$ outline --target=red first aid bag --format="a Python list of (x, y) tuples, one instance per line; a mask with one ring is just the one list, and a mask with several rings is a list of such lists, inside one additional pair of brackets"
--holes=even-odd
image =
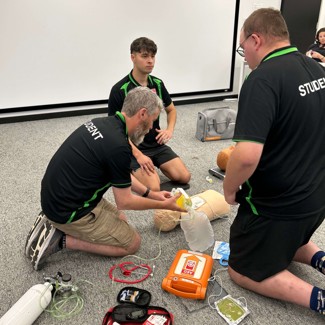
[(172, 325), (174, 319), (173, 315), (164, 308), (156, 306), (137, 306), (133, 304), (122, 304), (109, 309), (104, 318), (102, 325), (118, 325), (116, 324), (131, 325), (139, 324), (148, 325)]
[(103, 319), (102, 325), (132, 325), (136, 324), (151, 325), (172, 325), (174, 320), (173, 314), (166, 310), (165, 308), (156, 306), (150, 306), (151, 295), (148, 291), (134, 287), (124, 287), (118, 294), (117, 300), (120, 304), (108, 310)]

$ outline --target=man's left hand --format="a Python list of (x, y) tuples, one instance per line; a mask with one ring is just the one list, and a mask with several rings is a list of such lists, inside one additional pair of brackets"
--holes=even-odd
[(160, 144), (165, 144), (171, 139), (173, 134), (172, 133), (170, 130), (166, 129), (162, 130), (160, 129), (156, 129), (156, 132), (158, 132), (158, 135), (156, 137), (157, 143)]

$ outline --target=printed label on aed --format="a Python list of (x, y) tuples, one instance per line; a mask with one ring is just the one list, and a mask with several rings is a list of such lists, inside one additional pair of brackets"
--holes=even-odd
[(186, 263), (185, 267), (182, 270), (182, 274), (187, 274), (193, 276), (195, 272), (196, 264), (197, 264), (196, 261), (191, 260), (187, 260)]
[(179, 262), (178, 262), (174, 273), (176, 274), (183, 275), (187, 275), (192, 277), (196, 279), (200, 279), (202, 275), (206, 262), (206, 258), (202, 256), (194, 255), (186, 253), (183, 253), (180, 257)]

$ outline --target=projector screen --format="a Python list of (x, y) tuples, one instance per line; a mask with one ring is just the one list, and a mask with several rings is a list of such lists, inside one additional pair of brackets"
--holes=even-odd
[(170, 94), (177, 96), (219, 92), (227, 92), (232, 90), (234, 56), (239, 0), (166, 0), (160, 1), (144, 0), (33, 0), (0, 0), (0, 38), (2, 42), (0, 58), (0, 109), (75, 103), (107, 100), (111, 87), (132, 70), (129, 46), (135, 38), (145, 36), (152, 39), (157, 45), (156, 65), (152, 73), (163, 80)]

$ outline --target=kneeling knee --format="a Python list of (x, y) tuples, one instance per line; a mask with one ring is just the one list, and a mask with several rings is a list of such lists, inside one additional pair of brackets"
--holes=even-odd
[(189, 183), (191, 178), (191, 174), (188, 172), (184, 177), (184, 183)]
[(174, 181), (176, 181), (180, 183), (185, 184), (189, 183), (191, 178), (191, 174), (188, 172), (186, 173), (182, 173), (184, 174), (179, 175), (177, 179), (174, 179)]
[(235, 271), (230, 267), (228, 265), (228, 272), (229, 276), (233, 282), (234, 282), (238, 285), (242, 287), (245, 285), (243, 285), (245, 280), (246, 279), (248, 279), (243, 275)]
[(128, 253), (128, 254), (132, 254), (136, 253), (139, 249), (141, 244), (141, 238), (139, 234), (137, 232), (133, 240), (130, 244), (126, 249)]

